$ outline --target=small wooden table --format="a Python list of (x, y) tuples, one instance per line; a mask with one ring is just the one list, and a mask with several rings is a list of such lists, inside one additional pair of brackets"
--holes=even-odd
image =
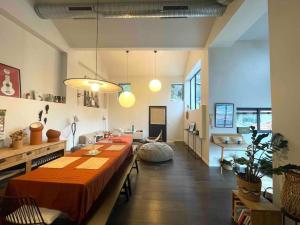
[[(221, 147), (221, 161), (223, 161), (224, 157), (224, 151), (246, 151), (248, 146), (248, 145), (241, 134), (212, 134), (213, 143), (218, 146)], [(224, 137), (235, 138), (241, 138), (241, 140), (242, 140), (240, 144), (234, 143), (231, 141), (227, 144), (224, 143), (220, 140)]]
[(241, 196), (237, 190), (233, 190), (232, 193), (232, 217), (234, 218), (235, 209), (236, 203), (234, 202), (239, 201), (249, 210), (250, 216), (251, 225), (281, 225), (281, 216), (280, 209), (277, 208), (271, 203), (267, 200), (261, 197), (260, 201), (256, 202), (250, 201)]

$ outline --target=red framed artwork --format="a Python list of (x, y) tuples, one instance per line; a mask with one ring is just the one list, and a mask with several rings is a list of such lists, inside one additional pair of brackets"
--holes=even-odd
[(15, 97), (20, 98), (21, 96), (21, 85), (20, 74), (20, 70), (16, 68), (0, 63), (0, 95), (3, 96)]

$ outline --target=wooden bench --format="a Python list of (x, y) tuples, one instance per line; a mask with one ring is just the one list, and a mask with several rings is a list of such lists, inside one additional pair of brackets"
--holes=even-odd
[(105, 225), (108, 221), (109, 217), (120, 194), (125, 194), (128, 201), (131, 194), (130, 174), (132, 169), (136, 167), (138, 173), (137, 154), (133, 154), (124, 164), (119, 170), (119, 171), (111, 180), (108, 184), (103, 192), (87, 216), (87, 219), (81, 224), (92, 225), (96, 224), (99, 225)]

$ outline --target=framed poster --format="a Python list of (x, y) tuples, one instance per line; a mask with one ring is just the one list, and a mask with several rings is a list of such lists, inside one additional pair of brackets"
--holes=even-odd
[(21, 96), (21, 87), (20, 74), (20, 70), (16, 68), (0, 63), (0, 95), (5, 96), (15, 97), (20, 98)]
[(184, 99), (184, 85), (182, 84), (171, 84), (171, 101), (183, 101)]
[(215, 106), (215, 127), (218, 128), (233, 128), (234, 110), (234, 104), (232, 103), (216, 103)]

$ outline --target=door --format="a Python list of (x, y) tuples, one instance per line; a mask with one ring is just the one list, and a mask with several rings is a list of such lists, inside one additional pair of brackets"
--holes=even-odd
[(152, 137), (157, 137), (160, 133), (162, 130), (162, 141), (166, 142), (167, 140), (167, 107), (165, 106), (149, 106), (149, 136)]

